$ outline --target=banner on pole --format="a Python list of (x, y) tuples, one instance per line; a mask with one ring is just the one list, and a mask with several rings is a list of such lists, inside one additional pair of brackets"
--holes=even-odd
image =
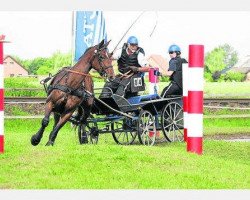
[(82, 55), (86, 50), (88, 48), (97, 44), (102, 40), (104, 39), (106, 43), (107, 41), (107, 36), (105, 24), (105, 20), (102, 11), (77, 11), (76, 14), (76, 23), (75, 38), (75, 52), (74, 61), (77, 61)]

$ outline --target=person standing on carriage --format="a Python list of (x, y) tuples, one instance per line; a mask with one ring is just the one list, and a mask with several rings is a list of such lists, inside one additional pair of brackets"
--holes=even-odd
[[(187, 63), (187, 60), (183, 58), (181, 58), (181, 50), (179, 46), (174, 44), (168, 48), (168, 52), (170, 57), (168, 72), (167, 70), (166, 75), (170, 77), (170, 84), (164, 88), (161, 94), (161, 97), (166, 97), (169, 95), (183, 95), (182, 76), (182, 63)], [(156, 71), (155, 74), (156, 75), (162, 75), (161, 73)]]
[(117, 50), (113, 55), (113, 59), (118, 61), (118, 68), (119, 72), (123, 75), (117, 76), (112, 82), (108, 82), (103, 86), (106, 87), (110, 87), (113, 91), (116, 94), (124, 97), (124, 96), (128, 97), (129, 92), (131, 96), (132, 95), (136, 94), (136, 92), (133, 94), (130, 89), (131, 87), (131, 79), (135, 77), (140, 75), (140, 72), (147, 71), (146, 67), (143, 69), (140, 67), (144, 67), (148, 64), (145, 58), (145, 53), (143, 49), (144, 48), (138, 47), (139, 43), (137, 37), (133, 36), (130, 36), (127, 41), (128, 42), (124, 44), (122, 48)]

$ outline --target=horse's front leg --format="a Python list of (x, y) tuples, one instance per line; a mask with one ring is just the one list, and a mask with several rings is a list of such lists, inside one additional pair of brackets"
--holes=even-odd
[(42, 121), (41, 126), (41, 127), (38, 132), (31, 137), (31, 144), (34, 146), (38, 145), (40, 142), (44, 132), (45, 128), (48, 126), (49, 122), (49, 118), (53, 108), (53, 105), (51, 101), (47, 103), (45, 107), (45, 116)]
[(52, 147), (54, 143), (56, 138), (59, 131), (65, 124), (72, 115), (74, 111), (71, 111), (71, 112), (64, 114), (61, 115), (61, 117), (56, 125), (50, 134), (49, 139), (49, 140), (46, 145), (46, 146), (50, 146), (51, 145)]
[(87, 120), (90, 115), (93, 104), (93, 100), (94, 100), (93, 98), (89, 98), (86, 102), (83, 103), (82, 108), (84, 108), (83, 112), (82, 112), (83, 114), (81, 118), (80, 132), (79, 139), (80, 144), (88, 143), (88, 137), (86, 132), (86, 128)]

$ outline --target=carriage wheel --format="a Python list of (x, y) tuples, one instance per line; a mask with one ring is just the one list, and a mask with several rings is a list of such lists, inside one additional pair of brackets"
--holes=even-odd
[(162, 128), (164, 135), (169, 142), (180, 141), (181, 143), (184, 139), (183, 122), (183, 110), (181, 106), (176, 102), (171, 102), (167, 104), (167, 105), (163, 107), (162, 114), (161, 118)]
[[(80, 144), (87, 143), (88, 143), (88, 141), (92, 144), (97, 144), (98, 142), (99, 137), (99, 133), (98, 129), (97, 122), (95, 122), (94, 117), (91, 115), (90, 114), (89, 120), (85, 127), (85, 131), (84, 128), (84, 127), (81, 123), (78, 127), (78, 135)], [(86, 133), (87, 138), (85, 137), (84, 139), (84, 130)]]
[(146, 110), (142, 110), (139, 115), (138, 124), (138, 134), (139, 140), (141, 144), (147, 145), (149, 146), (155, 144), (156, 134), (155, 118), (152, 114), (152, 113)]
[(124, 119), (117, 121), (112, 122), (111, 125), (111, 131), (113, 138), (117, 144), (125, 145), (129, 145), (133, 144), (134, 141), (136, 137), (137, 133), (136, 128), (135, 130), (136, 125), (134, 123), (131, 119), (124, 118)]

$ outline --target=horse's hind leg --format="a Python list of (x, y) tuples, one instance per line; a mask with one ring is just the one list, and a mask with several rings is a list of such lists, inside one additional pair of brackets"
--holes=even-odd
[(69, 113), (61, 115), (61, 117), (59, 121), (54, 128), (50, 134), (49, 139), (49, 140), (46, 144), (46, 146), (51, 146), (49, 145), (53, 146), (55, 140), (59, 131), (64, 125), (72, 115), (74, 113), (72, 112)]
[(34, 146), (38, 145), (40, 142), (43, 135), (43, 133), (46, 127), (48, 126), (49, 122), (49, 118), (53, 107), (52, 102), (48, 102), (45, 107), (45, 116), (42, 121), (41, 127), (38, 132), (31, 137), (31, 144)]

